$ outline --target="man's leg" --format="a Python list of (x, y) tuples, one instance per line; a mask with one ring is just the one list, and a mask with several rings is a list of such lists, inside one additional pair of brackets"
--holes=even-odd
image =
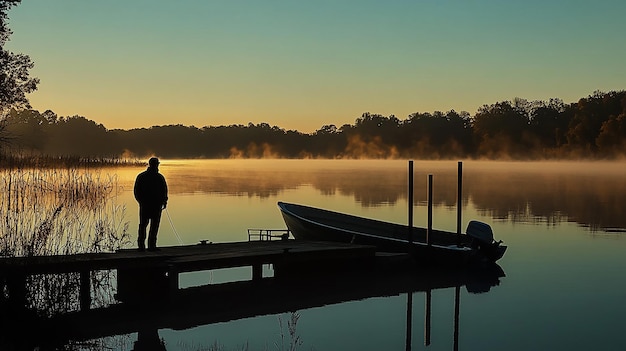
[(156, 249), (157, 237), (161, 217), (161, 213), (162, 213), (160, 208), (156, 209), (158, 210), (154, 210), (152, 214), (151, 213), (150, 227), (148, 235), (148, 249)]
[(148, 214), (145, 208), (140, 207), (139, 216), (138, 240), (138, 249), (141, 251), (145, 250), (146, 231), (148, 226), (149, 218)]

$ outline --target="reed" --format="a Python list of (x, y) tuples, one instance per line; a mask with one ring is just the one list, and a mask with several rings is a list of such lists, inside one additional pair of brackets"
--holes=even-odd
[(102, 175), (101, 171), (80, 170), (76, 168), (57, 169), (53, 168), (15, 168), (0, 171), (0, 190), (4, 195), (0, 200), (0, 256), (27, 256), (112, 251), (129, 242), (128, 223), (124, 222), (125, 206), (117, 202), (118, 188), (116, 175)]
[(290, 313), (286, 328), (288, 333), (288, 345), (286, 345), (287, 338), (284, 332), (283, 320), (279, 315), (278, 319), (280, 330), (281, 344), (275, 344), (276, 349), (282, 351), (288, 350), (291, 351), (296, 351), (303, 343), (301, 338), (297, 332), (297, 325), (300, 315), (297, 311)]
[(138, 159), (125, 158), (117, 156), (107, 157), (99, 156), (89, 157), (70, 155), (64, 155), (58, 156), (34, 154), (15, 152), (0, 152), (0, 169), (6, 170), (19, 168), (50, 169), (59, 168), (74, 169), (112, 167), (118, 167), (144, 165), (146, 162)]
[[(72, 168), (18, 168), (0, 170), (0, 190), (3, 195), (0, 199), (0, 256), (9, 257), (52, 255), (83, 253), (112, 252), (130, 243), (128, 223), (125, 219), (125, 205), (116, 202), (120, 189), (115, 175), (103, 174), (101, 170)], [(40, 275), (29, 276), (26, 281), (28, 306), (40, 314), (49, 316), (78, 309), (79, 274)], [(114, 272), (108, 271), (92, 272), (92, 303), (100, 307), (114, 302)]]

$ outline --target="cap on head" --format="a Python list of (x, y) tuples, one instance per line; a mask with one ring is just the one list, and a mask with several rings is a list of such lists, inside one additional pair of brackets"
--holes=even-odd
[(148, 161), (150, 167), (158, 167), (159, 163), (160, 163), (158, 158), (154, 157), (153, 157), (149, 159), (149, 163)]

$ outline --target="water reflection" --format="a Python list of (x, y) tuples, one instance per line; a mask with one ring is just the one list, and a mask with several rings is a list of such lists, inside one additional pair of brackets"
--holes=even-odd
[(137, 340), (134, 342), (132, 351), (165, 351), (166, 349), (164, 341), (159, 337), (158, 330), (153, 328), (148, 328), (137, 331)]
[[(497, 288), (501, 278), (489, 274), (483, 279), (458, 280), (445, 274), (411, 279), (364, 279), (360, 284), (325, 280), (314, 286), (285, 287), (273, 290), (266, 286), (251, 287), (241, 283), (227, 285), (239, 292), (211, 286), (186, 289), (177, 301), (153, 311), (122, 304), (100, 305), (87, 313), (73, 312), (51, 316), (33, 310), (11, 309), (0, 293), (0, 349), (15, 350), (54, 349), (131, 350), (138, 335), (164, 338), (169, 351), (210, 349), (212, 335), (220, 342), (235, 344), (249, 339), (262, 341), (249, 349), (263, 349), (263, 343), (275, 336), (276, 314), (302, 311), (299, 327), (307, 349), (340, 349), (336, 345), (358, 344), (360, 349), (401, 349), (396, 343), (422, 350), (426, 316), (424, 302), (430, 287), (432, 302), (432, 349), (457, 349), (459, 333), (462, 349), (491, 349), (495, 345), (508, 350), (539, 349), (617, 349), (623, 344), (619, 338), (624, 285), (617, 277), (625, 269), (624, 240), (592, 240), (583, 229), (561, 223), (570, 220), (591, 228), (607, 228), (613, 233), (626, 227), (621, 203), (626, 191), (624, 183), (626, 167), (619, 163), (499, 163), (465, 162), (463, 202), (468, 214), (476, 208), (491, 216), (515, 222), (534, 222), (551, 225), (512, 225), (498, 223), (516, 250), (502, 262), (511, 278)], [(263, 228), (271, 228), (280, 221), (274, 198), (305, 199), (358, 211), (387, 215), (406, 216), (406, 161), (352, 162), (261, 161), (248, 163), (224, 162), (166, 163), (162, 169), (172, 184), (173, 204), (171, 211), (178, 229), (188, 243), (207, 238), (213, 241), (245, 240), (245, 229), (260, 223)], [(456, 161), (427, 163), (416, 162), (416, 203), (421, 207), (425, 201), (426, 174), (435, 175), (435, 202), (443, 212), (456, 206)], [(142, 168), (120, 171), (120, 183), (130, 184)], [(134, 199), (130, 195), (127, 199), (131, 221), (136, 215)], [(202, 346), (185, 348), (175, 343), (180, 339)], [(35, 306), (56, 306), (65, 304), (46, 299), (49, 303)], [(167, 242), (167, 224), (160, 239)], [(122, 347), (116, 339), (127, 340)], [(241, 222), (229, 227), (219, 225)]]
[[(485, 293), (500, 284), (500, 279), (506, 275), (500, 266), (491, 266), (459, 270), (416, 270), (396, 269), (321, 276), (293, 277), (289, 279), (266, 278), (260, 282), (240, 281), (182, 289), (170, 300), (157, 305), (119, 303), (110, 306), (81, 311), (69, 311), (46, 317), (40, 312), (3, 305), (3, 347), (10, 347), (15, 350), (52, 349), (81, 344), (102, 345), (101, 349), (109, 349), (108, 345), (92, 342), (110, 337), (138, 333), (132, 350), (165, 350), (166, 346), (159, 336), (159, 329), (184, 330), (200, 326), (260, 316), (287, 313), (324, 306), (372, 298), (405, 295), (411, 296), (419, 292), (431, 293), (440, 289), (465, 287), (469, 293)], [(407, 332), (412, 330), (407, 320)], [(412, 313), (412, 308), (408, 308), (406, 313)]]
[[(510, 219), (516, 222), (546, 223), (551, 226), (568, 220), (595, 229), (609, 229), (613, 232), (620, 232), (615, 228), (626, 228), (626, 218), (623, 214), (622, 200), (626, 194), (626, 167), (620, 162), (489, 162), (467, 161), (464, 165), (462, 202), (465, 207), (471, 202), (477, 209), (499, 219)], [(267, 161), (247, 161), (197, 162), (187, 166), (183, 163), (165, 164), (163, 170), (171, 184), (171, 193), (203, 193), (266, 198), (278, 195), (287, 190), (309, 185), (324, 196), (348, 195), (364, 207), (394, 205), (400, 201), (406, 201), (407, 176), (405, 161), (345, 161), (287, 160)], [(414, 202), (420, 206), (427, 202), (427, 174), (434, 174), (434, 206), (455, 207), (457, 200), (457, 184), (456, 161), (416, 162), (415, 189)]]

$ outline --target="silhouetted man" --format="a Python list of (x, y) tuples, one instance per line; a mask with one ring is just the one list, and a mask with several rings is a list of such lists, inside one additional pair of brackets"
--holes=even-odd
[(168, 197), (168, 191), (165, 179), (158, 171), (159, 161), (156, 157), (150, 158), (148, 168), (137, 176), (134, 186), (134, 195), (139, 204), (139, 218), (138, 241), (138, 247), (139, 251), (145, 251), (146, 230), (149, 222), (150, 226), (148, 236), (148, 251), (154, 251), (158, 250), (156, 246), (158, 232), (162, 210), (166, 208)]

